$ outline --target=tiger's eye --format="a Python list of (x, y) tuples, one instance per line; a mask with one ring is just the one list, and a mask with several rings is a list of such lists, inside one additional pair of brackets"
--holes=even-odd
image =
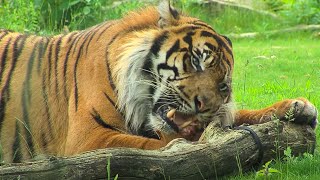
[(229, 90), (229, 87), (227, 83), (220, 83), (219, 86), (219, 91), (221, 92), (225, 92)]

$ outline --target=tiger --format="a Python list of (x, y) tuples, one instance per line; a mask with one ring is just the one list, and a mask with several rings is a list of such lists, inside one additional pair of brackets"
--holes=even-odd
[(175, 139), (180, 138), (195, 142), (199, 140), (200, 136), (209, 123), (217, 119), (223, 128), (238, 126), (242, 124), (258, 124), (272, 120), (273, 115), (284, 120), (289, 109), (293, 111), (294, 123), (308, 124), (315, 128), (317, 124), (317, 108), (305, 98), (286, 99), (260, 110), (236, 110), (232, 94), (232, 77), (234, 61), (231, 39), (216, 32), (211, 26), (197, 18), (178, 12), (168, 0), (164, 0), (157, 5), (130, 12), (119, 19), (104, 22), (87, 29), (53, 36), (42, 36), (31, 34), (25, 34), (7, 30), (0, 30), (0, 133), (2, 157), (5, 163), (13, 163), (31, 160), (38, 155), (70, 156), (97, 149), (121, 147), (153, 150), (162, 148)]

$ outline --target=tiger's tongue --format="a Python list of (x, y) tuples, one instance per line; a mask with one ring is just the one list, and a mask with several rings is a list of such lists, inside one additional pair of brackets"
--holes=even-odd
[(179, 130), (179, 134), (183, 136), (186, 139), (192, 141), (197, 141), (201, 135), (203, 130), (200, 129), (202, 128), (199, 122), (194, 115), (187, 115), (177, 112), (176, 113), (176, 109), (172, 109), (167, 113), (167, 117), (171, 120), (178, 126)]

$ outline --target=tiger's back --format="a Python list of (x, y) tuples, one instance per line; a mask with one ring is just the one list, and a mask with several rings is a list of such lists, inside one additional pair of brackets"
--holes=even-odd
[[(54, 61), (57, 57), (54, 47), (53, 38), (42, 37), (31, 35), (20, 34), (3, 30), (0, 34), (1, 82), (1, 93), (0, 97), (1, 101), (1, 139), (3, 156), (5, 162), (19, 162), (19, 161), (32, 158), (35, 154), (44, 153), (47, 151), (57, 153), (60, 146), (56, 146), (58, 141), (60, 141), (65, 132), (59, 131), (60, 127), (67, 126), (67, 115), (66, 111), (62, 111), (58, 114), (54, 109), (66, 109), (66, 99), (57, 100), (51, 95), (54, 90), (54, 73), (50, 72), (56, 69)], [(51, 83), (51, 86), (46, 85)], [(61, 121), (53, 120), (56, 119)]]
[(0, 97), (1, 143), (4, 162), (18, 162), (29, 159), (38, 154), (64, 155), (65, 145), (69, 130), (70, 123), (70, 116), (74, 116), (72, 111), (82, 111), (83, 105), (79, 105), (83, 99), (92, 99), (87, 101), (89, 107), (100, 96), (95, 94), (85, 95), (83, 91), (100, 83), (104, 90), (103, 95), (108, 101), (103, 107), (94, 105), (80, 116), (92, 118), (94, 116), (98, 124), (104, 123), (98, 118), (102, 115), (94, 113), (103, 109), (109, 110), (103, 115), (108, 118), (108, 125), (124, 132), (126, 131), (123, 118), (115, 107), (116, 98), (114, 92), (113, 82), (109, 83), (111, 74), (107, 63), (101, 60), (113, 56), (117, 53), (108, 48), (117, 37), (139, 28), (147, 28), (157, 15), (150, 9), (149, 15), (140, 20), (128, 18), (126, 23), (113, 21), (103, 23), (86, 30), (52, 37), (45, 37), (23, 34), (6, 30), (0, 30), (1, 92)]

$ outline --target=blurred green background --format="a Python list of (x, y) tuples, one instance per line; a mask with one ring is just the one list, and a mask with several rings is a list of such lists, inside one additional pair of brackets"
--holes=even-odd
[[(155, 0), (124, 0), (120, 1), (112, 0), (0, 0), (0, 28), (4, 28), (22, 31), (42, 33), (56, 33), (60, 32), (67, 27), (70, 31), (75, 30), (83, 29), (107, 20), (119, 18), (128, 11), (151, 4), (155, 5), (159, 2)], [(230, 33), (235, 33), (270, 30), (279, 28), (290, 27), (300, 24), (320, 24), (320, 4), (319, 0), (222, 0), (222, 2), (238, 5), (246, 8), (239, 8), (232, 6), (220, 6), (207, 0), (181, 0), (179, 1), (173, 1), (174, 6), (186, 13), (199, 18), (210, 24), (221, 33), (227, 34)]]

